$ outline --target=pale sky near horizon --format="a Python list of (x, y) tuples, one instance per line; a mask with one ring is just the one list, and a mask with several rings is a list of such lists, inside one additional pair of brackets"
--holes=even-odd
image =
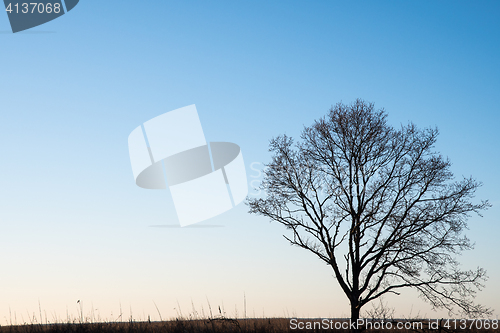
[[(452, 170), (457, 177), (472, 175), (483, 183), (475, 199), (489, 199), (493, 206), (481, 217), (471, 217), (467, 234), (477, 245), (461, 257), (464, 268), (485, 267), (490, 279), (475, 300), (500, 312), (499, 222), (500, 210), (499, 179), (500, 105), (497, 98), (500, 90), (500, 2), (491, 1), (473, 2), (461, 1), (359, 1), (355, 2), (325, 1), (110, 1), (82, 0), (72, 11), (55, 20), (25, 32), (12, 34), (6, 14), (0, 14), (0, 146), (2, 157), (0, 168), (0, 325), (29, 322), (33, 316), (51, 321), (88, 315), (107, 320), (126, 319), (160, 319), (156, 306), (164, 319), (181, 315), (216, 312), (220, 305), (228, 315), (243, 317), (246, 299), (246, 316), (348, 317), (349, 305), (327, 266), (306, 251), (290, 246), (282, 236), (286, 229), (261, 217), (249, 215), (244, 204), (199, 225), (221, 225), (215, 228), (164, 228), (151, 226), (179, 224), (169, 191), (143, 190), (134, 184), (126, 140), (133, 129), (157, 115), (195, 103), (207, 141), (228, 141), (241, 146), (249, 183), (260, 180), (259, 170), (270, 158), (267, 145), (272, 137), (284, 133), (295, 136), (338, 102), (350, 103), (359, 97), (387, 110), (389, 123), (395, 126), (413, 121), (419, 127), (437, 126), (440, 132), (436, 148), (453, 162)], [(433, 312), (413, 291), (385, 299), (400, 317), (447, 317), (444, 311)]]

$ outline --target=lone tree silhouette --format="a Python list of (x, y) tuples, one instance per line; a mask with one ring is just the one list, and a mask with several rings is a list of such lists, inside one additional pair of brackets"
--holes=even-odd
[(491, 313), (491, 310), (473, 302), (476, 291), (482, 288), (486, 277), (484, 269), (462, 271), (456, 258), (462, 251), (474, 248), (472, 243), (462, 234), (471, 213), (479, 213), (490, 206), (488, 202), (472, 203), (471, 198), (481, 184), (472, 178), (455, 180), (450, 168), (450, 161), (432, 149), (438, 134), (437, 129), (419, 129), (412, 123), (397, 129), (387, 124), (385, 110), (375, 110), (373, 105), (358, 99), (351, 105), (338, 104), (330, 110), (329, 114), (309, 127), (305, 127), (297, 143), (285, 134), (271, 140), (269, 149), (273, 154), (272, 160), (266, 167), (260, 188), (267, 194), (262, 198), (248, 199), (250, 213), (262, 215), (282, 224), (292, 231), (290, 236), (284, 236), (290, 243), (310, 251), (330, 266), (338, 283), (350, 301), (352, 322), (357, 320), (364, 305), (388, 293), (398, 294), (404, 288), (413, 288), (436, 309), (443, 308), (453, 315), (457, 311), (476, 317)]

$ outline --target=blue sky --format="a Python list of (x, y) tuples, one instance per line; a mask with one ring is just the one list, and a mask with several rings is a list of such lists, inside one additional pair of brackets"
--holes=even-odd
[[(243, 315), (245, 294), (248, 316), (347, 316), (349, 302), (338, 288), (330, 270), (310, 253), (289, 246), (282, 236), (284, 228), (249, 214), (243, 204), (205, 223), (225, 226), (220, 228), (153, 228), (149, 226), (178, 223), (168, 191), (143, 190), (134, 184), (126, 139), (133, 129), (154, 116), (195, 103), (208, 141), (233, 141), (241, 146), (249, 181), (260, 179), (252, 168), (269, 161), (268, 140), (281, 133), (296, 135), (339, 101), (349, 103), (359, 97), (386, 109), (392, 126), (412, 121), (421, 127), (436, 126), (441, 130), (436, 148), (451, 159), (457, 177), (472, 175), (485, 184), (477, 193), (477, 199), (489, 199), (493, 206), (480, 218), (470, 218), (468, 236), (476, 242), (476, 249), (462, 257), (464, 268), (485, 267), (491, 278), (477, 300), (498, 310), (500, 268), (497, 262), (500, 206), (498, 170), (500, 109), (497, 98), (500, 87), (500, 4), (491, 0), (477, 3), (462, 1), (361, 1), (353, 2), (257, 1), (108, 1), (84, 0), (67, 15), (27, 31), (12, 35), (6, 13), (0, 16), (0, 144), (2, 155), (0, 186), (1, 260), (0, 289), (0, 324), (9, 322), (9, 310), (21, 323), (39, 312), (39, 302), (49, 321), (78, 315), (77, 299), (82, 301), (84, 315), (116, 320), (122, 310), (124, 317), (159, 319), (154, 301), (164, 318), (204, 311), (221, 305), (229, 315)], [(387, 300), (402, 315), (443, 316), (442, 312), (435, 313), (411, 291)]]

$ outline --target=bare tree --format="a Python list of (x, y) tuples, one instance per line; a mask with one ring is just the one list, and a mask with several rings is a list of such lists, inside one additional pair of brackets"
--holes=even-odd
[(290, 243), (310, 251), (330, 266), (338, 283), (350, 301), (352, 322), (357, 320), (364, 305), (386, 294), (397, 294), (404, 288), (416, 288), (423, 299), (427, 301), (435, 308), (445, 308), (452, 314), (458, 310), (472, 317), (490, 314), (491, 310), (473, 302), (476, 291), (482, 288), (487, 274), (482, 268), (462, 271), (456, 258), (464, 250), (472, 249), (473, 245), (463, 234), (470, 213), (479, 213), (490, 206), (488, 202), (472, 203), (472, 198), (480, 183), (471, 178), (456, 180), (450, 170), (451, 162), (433, 150), (438, 133), (437, 129), (418, 129), (413, 123), (396, 129), (387, 124), (385, 110), (375, 110), (373, 105), (357, 99), (352, 105), (336, 104), (327, 116), (306, 127), (297, 143), (285, 135), (271, 139), (270, 150), (273, 154), (272, 160), (266, 167), (260, 188), (267, 194), (262, 198), (247, 199), (251, 213), (262, 215), (282, 224), (292, 231), (290, 236), (284, 236)]

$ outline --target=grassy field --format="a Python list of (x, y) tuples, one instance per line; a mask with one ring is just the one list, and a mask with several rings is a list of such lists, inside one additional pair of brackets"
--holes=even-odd
[[(120, 333), (173, 332), (178, 333), (191, 332), (195, 333), (208, 332), (212, 333), (221, 332), (239, 332), (246, 333), (269, 332), (273, 333), (290, 332), (349, 332), (349, 329), (342, 328), (342, 324), (347, 322), (343, 320), (328, 320), (329, 329), (325, 329), (326, 323), (318, 319), (296, 319), (292, 324), (291, 319), (283, 318), (250, 319), (211, 318), (213, 319), (186, 320), (181, 319), (157, 322), (136, 322), (80, 323), (34, 324), (22, 325), (0, 326), (0, 333), (61, 333), (65, 332), (84, 333)], [(385, 321), (386, 325), (390, 322), (393, 327), (388, 330), (387, 326), (377, 329), (373, 328), (365, 330), (364, 332), (425, 332), (500, 332), (499, 328), (493, 329), (490, 324), (488, 329), (478, 329), (475, 322), (467, 322), (468, 327), (460, 330), (460, 323), (455, 330), (448, 321), (448, 328), (443, 320), (440, 325), (435, 321), (436, 325), (430, 329), (427, 320), (421, 329), (417, 327), (406, 329), (396, 329), (397, 321)], [(484, 320), (479, 326), (484, 325)]]

